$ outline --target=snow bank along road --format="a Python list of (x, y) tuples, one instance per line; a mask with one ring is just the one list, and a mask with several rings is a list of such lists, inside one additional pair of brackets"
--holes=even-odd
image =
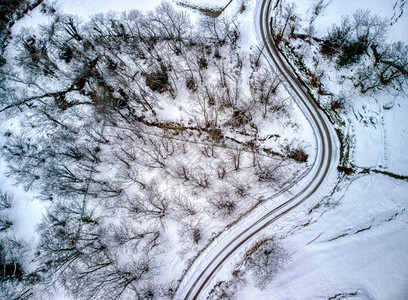
[(239, 249), (255, 235), (267, 226), (289, 212), (310, 197), (322, 198), (330, 190), (329, 187), (335, 179), (339, 156), (339, 144), (333, 128), (325, 115), (318, 107), (301, 82), (288, 65), (278, 50), (272, 38), (270, 23), (273, 6), (272, 0), (259, 0), (254, 17), (259, 41), (270, 64), (279, 72), (283, 82), (290, 95), (295, 99), (305, 115), (313, 129), (316, 140), (317, 149), (315, 158), (311, 168), (299, 180), (258, 207), (242, 220), (220, 235), (194, 262), (182, 280), (176, 293), (175, 299), (198, 299), (205, 298), (211, 287), (209, 283), (222, 266)]

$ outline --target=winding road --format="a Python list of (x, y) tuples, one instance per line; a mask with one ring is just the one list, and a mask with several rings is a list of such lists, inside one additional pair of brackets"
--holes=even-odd
[(225, 263), (245, 244), (266, 227), (288, 213), (303, 202), (312, 197), (321, 198), (327, 194), (327, 187), (336, 175), (336, 170), (339, 159), (339, 144), (333, 128), (325, 114), (321, 111), (302, 83), (279, 52), (272, 38), (270, 24), (272, 8), (272, 0), (259, 0), (255, 15), (256, 27), (258, 38), (268, 62), (279, 72), (283, 82), (290, 95), (294, 98), (308, 120), (314, 131), (317, 149), (315, 159), (310, 170), (296, 182), (261, 205), (242, 220), (223, 233), (196, 259), (183, 278), (178, 288), (174, 299), (205, 299), (211, 286), (210, 282)]

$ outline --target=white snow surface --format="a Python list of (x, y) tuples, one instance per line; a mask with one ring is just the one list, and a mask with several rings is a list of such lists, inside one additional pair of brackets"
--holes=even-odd
[[(408, 183), (378, 174), (358, 176), (341, 184), (339, 190), (325, 201), (329, 204), (307, 213), (324, 195), (300, 206), (293, 212), (271, 227), (269, 232), (283, 237), (282, 243), (291, 255), (291, 260), (265, 290), (259, 290), (249, 285), (237, 294), (237, 299), (326, 299), (342, 293), (356, 293), (356, 299), (406, 299), (408, 292), (408, 217), (406, 212), (408, 189)], [(365, 118), (375, 117), (376, 123), (367, 124), (350, 114), (349, 119), (355, 134), (354, 162), (361, 167), (373, 167), (408, 176), (408, 156), (404, 153), (408, 146), (408, 105), (406, 97), (382, 96), (376, 99), (361, 99), (353, 106), (355, 111), (365, 112)], [(12, 184), (11, 180), (4, 176), (5, 167), (3, 161), (0, 165), (0, 186), (13, 196), (18, 216), (15, 220), (20, 236), (28, 242), (35, 241), (34, 229), (45, 209), (36, 201), (25, 201), (32, 196)], [(392, 20), (394, 1), (366, 0), (355, 1), (347, 0), (333, 0), (314, 23), (319, 36), (325, 35), (331, 23), (339, 23), (342, 15), (351, 15), (355, 10), (369, 8), (372, 12)], [(162, 1), (156, 0), (149, 1), (135, 0), (107, 1), (57, 0), (55, 6), (58, 11), (78, 15), (85, 20), (95, 13), (135, 9), (151, 10)], [(256, 1), (249, 0), (245, 11), (239, 17), (243, 49), (257, 43), (253, 24), (253, 11)], [(13, 33), (25, 26), (48, 22), (38, 11), (33, 11), (13, 27)], [(408, 23), (406, 13), (391, 28), (390, 41), (407, 40), (407, 36), (402, 28)], [(301, 111), (297, 107), (295, 113), (305, 132), (305, 140), (313, 141), (313, 133), (306, 120), (301, 118)], [(304, 0), (296, 2), (300, 14), (305, 16), (315, 0)], [(195, 5), (219, 6), (229, 1), (199, 0), (188, 0)], [(225, 13), (233, 13), (233, 8), (240, 4), (234, 0)], [(384, 103), (393, 103), (393, 109), (383, 110)], [(174, 266), (177, 259), (169, 256), (168, 263)], [(180, 272), (171, 270), (172, 275)]]
[[(330, 202), (338, 204), (329, 209), (320, 209), (310, 216), (307, 212), (308, 208), (304, 206), (298, 209), (290, 219), (283, 220), (270, 229), (272, 233), (286, 233), (287, 236), (283, 239), (284, 245), (291, 254), (291, 260), (266, 289), (262, 291), (252, 288), (246, 288), (238, 293), (238, 299), (326, 299), (342, 293), (357, 293), (356, 299), (404, 299), (408, 293), (407, 279), (408, 273), (408, 256), (406, 252), (408, 245), (408, 216), (405, 210), (407, 204), (406, 198), (408, 183), (395, 180), (385, 176), (376, 174), (359, 178), (342, 187), (342, 192), (337, 193)], [(304, 226), (309, 221), (310, 225)]]

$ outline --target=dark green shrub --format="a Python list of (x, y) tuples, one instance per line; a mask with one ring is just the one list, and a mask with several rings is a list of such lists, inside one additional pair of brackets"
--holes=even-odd
[(150, 73), (145, 74), (146, 81), (146, 85), (154, 91), (157, 91), (161, 93), (167, 90), (169, 85), (169, 79), (166, 66), (163, 64), (161, 64), (159, 69), (157, 69), (154, 71)]
[(339, 67), (343, 67), (348, 66), (355, 63), (359, 61), (361, 56), (366, 52), (367, 48), (367, 43), (365, 40), (361, 39), (357, 41), (354, 41), (342, 47), (342, 51), (338, 58), (337, 63)]

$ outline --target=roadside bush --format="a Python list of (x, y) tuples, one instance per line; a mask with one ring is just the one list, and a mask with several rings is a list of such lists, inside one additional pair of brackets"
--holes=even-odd
[(282, 269), (284, 265), (289, 259), (289, 255), (275, 236), (268, 238), (264, 237), (257, 242), (246, 252), (244, 259), (244, 263), (247, 268), (252, 274), (256, 286), (262, 289), (273, 280), (278, 272)]
[(288, 153), (287, 152), (288, 158), (293, 159), (298, 162), (301, 163), (307, 162), (308, 156), (304, 150), (303, 148), (300, 147), (291, 149), (289, 148), (287, 149)]

